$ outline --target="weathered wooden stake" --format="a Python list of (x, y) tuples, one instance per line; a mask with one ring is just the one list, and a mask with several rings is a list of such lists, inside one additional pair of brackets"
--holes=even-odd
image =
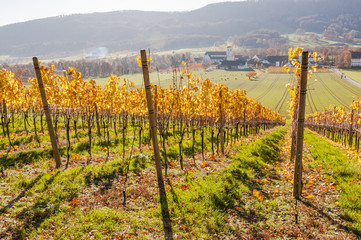
[(56, 164), (56, 168), (60, 168), (61, 164), (60, 154), (59, 152), (58, 145), (56, 139), (55, 133), (52, 122), (51, 115), (51, 111), (49, 107), (46, 95), (39, 65), (38, 59), (35, 57), (33, 57), (33, 62), (36, 75), (38, 82), (40, 92), (43, 104), (44, 112), (45, 112), (49, 135), (50, 137), (53, 150), (53, 153)]
[(98, 137), (101, 137), (100, 124), (99, 118), (99, 114), (97, 106), (97, 104), (94, 104), (95, 110), (96, 121), (97, 127), (97, 133)]
[(306, 100), (307, 84), (308, 62), (308, 51), (304, 51), (302, 54), (301, 72), (300, 89), (299, 102), (298, 115), (298, 119), (296, 139), (296, 156), (294, 174), (294, 182), (293, 195), (296, 199), (300, 199), (302, 192), (302, 173), (303, 167), (302, 160), (302, 156), (304, 133), (304, 122), (305, 112)]
[(246, 113), (247, 107), (247, 98), (245, 97), (243, 101), (243, 136), (247, 136), (246, 121), (247, 121), (246, 117), (247, 117)]
[(221, 88), (219, 93), (220, 101), (219, 109), (220, 111), (220, 136), (221, 152), (224, 157), (225, 152), (225, 148), (224, 143), (225, 145), (224, 138), (224, 117), (222, 105), (223, 101), (222, 92), (222, 88)]
[(354, 114), (354, 110), (352, 107), (350, 119), (349, 134), (348, 145), (349, 143), (349, 148), (352, 148), (353, 142), (353, 124)]
[(159, 146), (157, 136), (157, 128), (153, 102), (150, 82), (149, 78), (149, 74), (147, 58), (145, 49), (140, 51), (142, 64), (144, 83), (146, 92), (147, 104), (148, 108), (150, 129), (152, 139), (155, 161), (159, 192), (160, 198), (162, 217), (164, 229), (165, 239), (173, 239), (173, 235), (171, 226), (171, 222), (169, 213), (167, 200), (165, 188), (163, 179), (161, 166)]
[(158, 122), (158, 107), (157, 109), (158, 101), (158, 90), (157, 85), (153, 85), (155, 86), (155, 89), (154, 96), (155, 94), (154, 99), (154, 106), (155, 118)]
[(7, 135), (6, 131), (6, 127), (8, 123), (7, 114), (7, 108), (5, 99), (3, 99), (2, 104), (2, 110), (3, 126), (3, 132), (5, 137)]

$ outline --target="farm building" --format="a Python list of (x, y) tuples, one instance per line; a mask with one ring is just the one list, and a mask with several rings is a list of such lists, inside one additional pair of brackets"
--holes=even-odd
[(288, 56), (268, 56), (263, 62), (264, 64), (268, 64), (269, 66), (273, 66), (278, 67), (282, 66), (288, 63)]
[(218, 67), (218, 69), (227, 70), (244, 70), (249, 68), (247, 62), (242, 60), (224, 60)]
[(203, 61), (206, 62), (211, 62), (220, 63), (224, 60), (233, 61), (235, 60), (235, 57), (232, 52), (232, 47), (228, 46), (227, 49), (227, 51), (220, 51), (210, 52), (206, 52), (203, 58)]
[(263, 59), (261, 55), (254, 55), (252, 58), (252, 60), (256, 61), (254, 62), (259, 62), (263, 60), (261, 59)]
[(252, 58), (247, 61), (249, 67), (250, 66), (254, 66), (264, 64), (262, 63), (263, 59), (262, 61), (262, 56), (258, 55), (254, 55)]
[(351, 67), (361, 67), (361, 52), (352, 52), (351, 55)]
[(225, 51), (214, 51), (210, 52), (207, 52), (204, 54), (203, 61), (207, 63), (208, 62), (214, 62), (219, 63), (223, 61), (227, 56), (227, 52)]
[(240, 60), (248, 62), (250, 59), (248, 56), (240, 55), (235, 55), (235, 60)]
[(194, 62), (197, 63), (202, 63), (203, 59), (200, 57), (194, 57)]

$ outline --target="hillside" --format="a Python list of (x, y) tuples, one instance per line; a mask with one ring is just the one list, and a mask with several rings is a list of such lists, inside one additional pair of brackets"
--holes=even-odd
[(117, 11), (105, 13), (79, 14), (61, 17), (55, 17), (35, 20), (22, 23), (13, 24), (0, 27), (0, 51), (0, 55), (19, 56), (64, 56), (78, 52), (90, 52), (99, 47), (104, 47), (111, 52), (127, 50), (137, 50), (148, 47), (154, 50), (164, 50), (184, 48), (209, 46), (226, 41), (229, 37), (242, 35), (255, 30), (262, 29), (274, 30), (283, 33), (292, 33), (299, 29), (303, 31), (322, 33), (326, 30), (329, 35), (336, 34), (341, 36), (348, 34), (357, 38), (361, 29), (359, 9), (361, 5), (361, 0), (350, 0), (345, 2), (337, 0), (309, 0), (305, 1), (275, 0), (264, 0), (262, 1), (228, 2), (212, 4), (196, 10), (187, 12), (156, 12), (134, 11)]

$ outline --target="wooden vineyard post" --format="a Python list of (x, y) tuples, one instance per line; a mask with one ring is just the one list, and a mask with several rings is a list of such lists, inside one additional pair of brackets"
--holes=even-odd
[(154, 104), (155, 118), (157, 122), (158, 120), (158, 107), (157, 109), (158, 101), (158, 89), (156, 84), (155, 87), (155, 94), (154, 92), (155, 98), (153, 99), (155, 99)]
[(144, 82), (148, 109), (150, 129), (153, 146), (155, 161), (157, 176), (159, 192), (160, 197), (161, 209), (163, 224), (164, 229), (165, 239), (173, 239), (173, 235), (171, 226), (171, 222), (169, 213), (167, 200), (165, 188), (163, 179), (161, 166), (159, 146), (157, 136), (157, 128), (153, 102), (150, 82), (149, 77), (149, 72), (147, 58), (145, 49), (140, 51), (143, 72)]
[(243, 114), (243, 135), (246, 136), (247, 136), (246, 121), (247, 120), (246, 117), (247, 117), (246, 114), (247, 103), (247, 99), (245, 96), (245, 99), (243, 101), (243, 107), (244, 105)]
[[(349, 148), (352, 148), (353, 142), (353, 124), (354, 114), (354, 110), (352, 106), (350, 119), (349, 134), (348, 145), (349, 143)], [(351, 105), (353, 106), (353, 104)]]
[(7, 135), (6, 130), (8, 125), (7, 112), (7, 108), (5, 99), (3, 99), (2, 104), (2, 109), (3, 125), (3, 131), (5, 137)]
[(96, 121), (97, 127), (97, 133), (98, 137), (101, 137), (100, 125), (99, 116), (98, 107), (97, 109), (97, 105), (96, 103), (94, 104), (95, 110)]
[(41, 74), (37, 57), (33, 57), (33, 62), (36, 75), (38, 82), (40, 92), (43, 104), (44, 112), (45, 112), (49, 135), (50, 137), (53, 150), (53, 153), (56, 164), (56, 168), (60, 168), (61, 164), (60, 155), (56, 139), (55, 133), (52, 122), (51, 115), (51, 111), (49, 107), (47, 99)]
[(221, 88), (219, 93), (220, 101), (219, 109), (220, 111), (220, 135), (221, 151), (223, 157), (225, 155), (224, 142), (224, 120), (222, 104), (223, 103), (222, 94), (222, 88)]
[(307, 84), (308, 62), (308, 51), (304, 51), (302, 54), (301, 72), (300, 89), (299, 101), (298, 116), (298, 120), (296, 138), (296, 152), (295, 156), (296, 158), (295, 162), (294, 175), (294, 183), (293, 194), (294, 198), (299, 200), (302, 193), (302, 172), (303, 168), (302, 163), (304, 131), (304, 124), (305, 110), (306, 100)]

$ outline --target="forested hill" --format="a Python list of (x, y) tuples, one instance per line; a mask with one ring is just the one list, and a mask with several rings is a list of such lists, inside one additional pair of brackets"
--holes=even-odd
[(104, 13), (80, 14), (58, 17), (47, 18), (9, 25), (0, 27), (0, 55), (20, 56), (47, 55), (61, 56), (74, 54), (76, 52), (88, 52), (99, 47), (104, 47), (110, 51), (135, 50), (149, 47), (154, 50), (161, 50), (208, 46), (218, 43), (222, 43), (230, 37), (244, 34), (259, 29), (275, 30), (281, 33), (293, 33), (298, 29), (320, 33), (327, 31), (341, 35), (351, 33), (360, 38), (361, 26), (361, 15), (359, 10), (361, 6), (361, 0), (258, 0), (260, 1), (227, 2), (212, 4), (196, 10), (187, 12), (156, 12), (134, 11), (119, 11)]

